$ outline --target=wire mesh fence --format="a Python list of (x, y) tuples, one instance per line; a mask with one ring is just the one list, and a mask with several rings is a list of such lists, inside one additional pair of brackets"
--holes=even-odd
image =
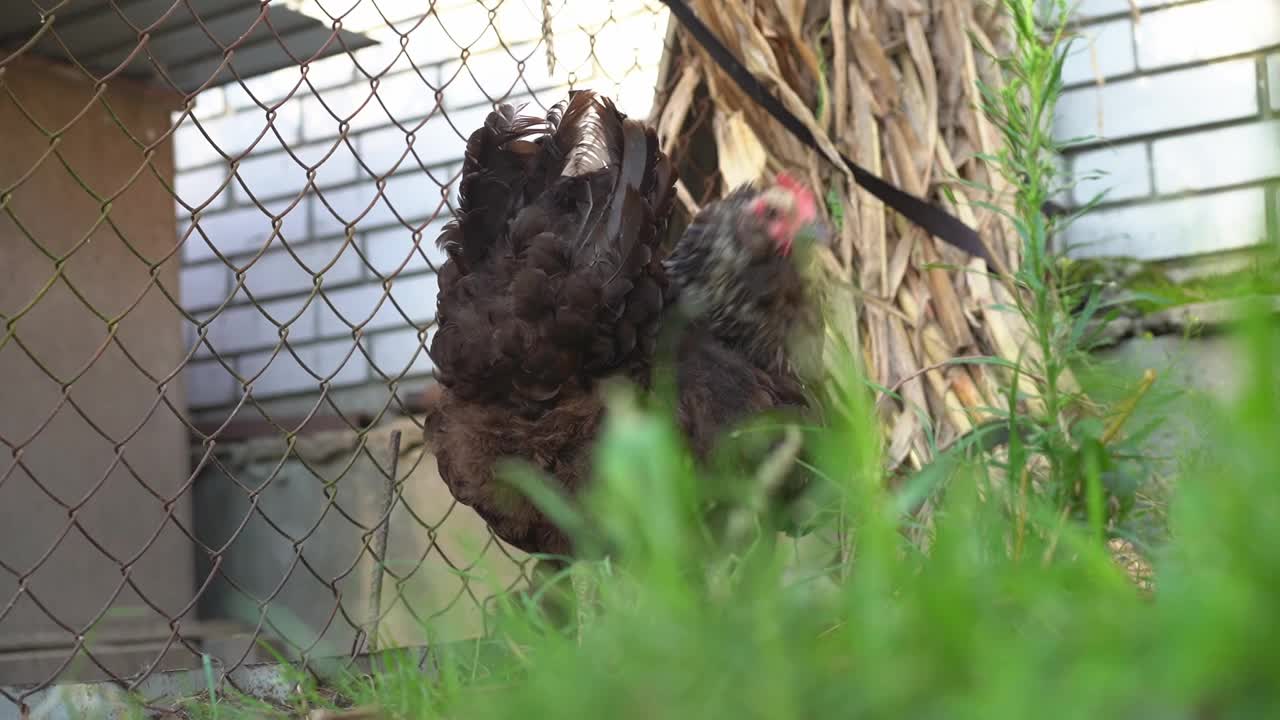
[(665, 45), (667, 17), (657, 0), (94, 0), (30, 0), (0, 24), (0, 382), (0, 694), (18, 704), (54, 682), (110, 678), (133, 688), (159, 670), (196, 667), (207, 654), (221, 677), (274, 651), (300, 661), (367, 650), (373, 626), (392, 644), (425, 643), (425, 623), (443, 640), (482, 633), (485, 601), (530, 580), (530, 560), (495, 539), (469, 509), (454, 504), (424, 453), (416, 400), (431, 378), (427, 346), (435, 303), (436, 236), (451, 212), (465, 139), (496, 102), (527, 103), (529, 112), (542, 113), (573, 87), (591, 87), (615, 98), (624, 112), (647, 115)]

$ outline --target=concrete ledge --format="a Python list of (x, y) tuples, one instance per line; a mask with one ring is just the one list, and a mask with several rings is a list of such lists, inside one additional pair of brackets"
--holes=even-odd
[[(1193, 328), (1211, 332), (1219, 330), (1239, 317), (1240, 300), (1232, 299), (1176, 306), (1163, 310), (1138, 316), (1124, 316), (1117, 318), (1104, 330), (1099, 338), (1100, 347), (1109, 347), (1129, 338), (1149, 334), (1158, 336), (1163, 335), (1178, 334)], [(1280, 315), (1280, 295), (1268, 299), (1273, 313)]]
[[(33, 693), (25, 699), (26, 710), (5, 696), (20, 697), (25, 690), (19, 687), (0, 687), (0, 720), (126, 720), (175, 717), (164, 709), (184, 699), (195, 698), (207, 693), (209, 688), (203, 669), (156, 672), (139, 684), (132, 694), (113, 682), (82, 683), (57, 685)], [(293, 698), (300, 668), (272, 663), (244, 665), (228, 673), (225, 681), (251, 697), (266, 702), (283, 705)], [(348, 657), (323, 658), (310, 661), (306, 671), (324, 684), (338, 683), (346, 674), (365, 672), (394, 653), (408, 652), (418, 668), (432, 678), (437, 668), (429, 661), (432, 654), (428, 648), (420, 647)]]

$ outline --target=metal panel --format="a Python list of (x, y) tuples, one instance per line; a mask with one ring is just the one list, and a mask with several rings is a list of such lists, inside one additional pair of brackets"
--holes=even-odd
[[(52, 24), (28, 52), (76, 63), (96, 76), (115, 75), (147, 80), (166, 87), (172, 84), (184, 93), (241, 79), (263, 74), (282, 68), (375, 44), (369, 37), (344, 30), (336, 32), (319, 20), (277, 4), (269, 5), (265, 16), (256, 0), (71, 0), (51, 14)], [(42, 20), (33, 4), (20, 4), (14, 11), (0, 16), (0, 54), (6, 54), (26, 44), (41, 30)], [(224, 69), (210, 82), (211, 76), (220, 69), (227, 49), (232, 48), (234, 74)]]

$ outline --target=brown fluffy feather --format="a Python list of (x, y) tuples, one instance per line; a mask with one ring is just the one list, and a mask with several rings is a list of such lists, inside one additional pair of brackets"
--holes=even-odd
[(624, 117), (608, 99), (578, 91), (541, 120), (519, 118), (510, 106), (499, 107), (469, 139), (462, 177), (460, 211), (438, 241), (449, 256), (440, 273), (436, 331), (430, 350), (443, 389), (429, 419), (428, 436), (443, 478), (459, 501), (474, 508), (504, 540), (527, 551), (565, 552), (565, 540), (532, 506), (493, 478), (493, 463), (505, 457), (524, 458), (551, 474), (572, 492), (586, 476), (583, 451), (596, 432), (603, 408), (592, 392), (598, 379), (618, 373), (643, 382), (654, 347), (666, 281), (656, 253), (671, 207), (675, 174), (652, 129)]
[[(651, 128), (626, 118), (606, 99), (581, 90), (540, 119), (519, 118), (510, 106), (498, 108), (468, 140), (458, 215), (438, 239), (449, 256), (440, 273), (438, 328), (430, 344), (440, 389), (427, 416), (427, 438), (442, 477), (458, 501), (475, 509), (501, 539), (527, 552), (570, 555), (570, 540), (516, 490), (494, 479), (495, 464), (505, 458), (523, 459), (546, 471), (572, 497), (589, 480), (591, 449), (605, 411), (596, 387), (606, 377), (621, 376), (648, 387), (660, 327), (671, 318), (673, 295), (659, 249), (674, 196), (674, 171)], [(758, 344), (723, 332), (722, 323), (694, 312), (678, 341), (675, 356), (680, 422), (698, 456), (706, 457), (721, 431), (759, 412), (782, 407), (805, 407), (804, 385), (788, 368), (764, 361)], [(768, 282), (757, 291), (771, 297), (777, 278), (762, 276)]]

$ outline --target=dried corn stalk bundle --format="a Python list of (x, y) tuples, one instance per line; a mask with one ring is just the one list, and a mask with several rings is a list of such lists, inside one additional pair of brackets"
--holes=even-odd
[[(815, 187), (826, 190), (828, 211), (842, 232), (837, 256), (829, 259), (829, 270), (847, 280), (846, 315), (832, 320), (861, 350), (870, 379), (902, 396), (880, 398), (890, 469), (920, 467), (930, 460), (929, 426), (940, 448), (984, 418), (984, 407), (1008, 407), (1001, 390), (1011, 381), (998, 366), (950, 362), (964, 356), (993, 356), (1035, 367), (1037, 358), (1022, 317), (997, 307), (1013, 305), (1012, 286), (998, 278), (1020, 264), (1020, 240), (1008, 219), (976, 203), (1011, 204), (1012, 189), (980, 156), (999, 152), (999, 135), (979, 110), (978, 78), (994, 84), (997, 71), (974, 43), (993, 51), (1005, 19), (983, 0), (689, 0), (689, 4), (736, 56), (814, 133), (828, 158), (841, 150), (857, 163), (912, 193), (942, 204), (979, 232), (1000, 267), (991, 268), (931, 237), (856, 186), (845, 171), (800, 143), (741, 91), (685, 32), (673, 28), (652, 119), (666, 148), (681, 165), (680, 197), (689, 212), (740, 182), (785, 169), (807, 175)], [(945, 201), (944, 188), (957, 202)]]

